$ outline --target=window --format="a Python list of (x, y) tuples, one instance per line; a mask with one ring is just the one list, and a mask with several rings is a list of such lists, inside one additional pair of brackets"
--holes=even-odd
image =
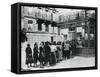
[(42, 31), (42, 24), (40, 23), (38, 23), (38, 31)]
[(46, 30), (44, 31), (49, 32), (49, 25), (46, 25)]
[(34, 22), (32, 20), (28, 20), (28, 24), (32, 24)]
[(75, 31), (75, 27), (69, 27), (69, 31)]

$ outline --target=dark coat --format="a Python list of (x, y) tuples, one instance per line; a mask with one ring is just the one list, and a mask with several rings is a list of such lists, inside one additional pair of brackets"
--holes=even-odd
[(45, 51), (44, 55), (45, 53), (45, 62), (49, 62), (50, 58), (50, 54), (51, 50), (50, 46), (46, 45), (44, 47)]
[(34, 47), (33, 51), (34, 51), (33, 55), (34, 61), (34, 63), (37, 63), (38, 59), (38, 48), (36, 47)]
[(44, 47), (41, 47), (40, 45), (39, 50), (40, 50), (39, 55), (39, 61), (42, 62), (44, 61), (44, 56), (45, 58), (44, 51)]
[(30, 47), (27, 47), (25, 51), (26, 51), (26, 64), (31, 63), (32, 63), (32, 51)]
[(49, 55), (51, 50), (50, 47), (51, 46), (44, 46), (46, 56), (47, 55)]

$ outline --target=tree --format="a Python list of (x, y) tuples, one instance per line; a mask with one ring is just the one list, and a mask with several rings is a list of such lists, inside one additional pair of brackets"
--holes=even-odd
[(26, 30), (24, 27), (21, 31), (21, 42), (23, 42), (27, 41), (27, 37), (25, 32)]

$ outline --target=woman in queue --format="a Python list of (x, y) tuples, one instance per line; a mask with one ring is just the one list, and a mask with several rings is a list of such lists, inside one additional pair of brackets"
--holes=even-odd
[(44, 42), (42, 42), (40, 43), (39, 52), (39, 58), (40, 64), (40, 68), (43, 68), (45, 56), (44, 51), (45, 53), (44, 48)]
[(56, 64), (56, 50), (57, 50), (54, 42), (50, 44), (52, 45), (50, 46), (51, 50), (50, 63), (51, 67), (52, 66)]
[(36, 43), (34, 44), (33, 53), (34, 64), (35, 68), (37, 66), (38, 56), (38, 44)]

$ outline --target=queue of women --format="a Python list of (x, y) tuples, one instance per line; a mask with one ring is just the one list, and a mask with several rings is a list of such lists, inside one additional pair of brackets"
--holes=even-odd
[[(30, 44), (27, 44), (27, 47), (25, 51), (26, 53), (26, 64), (28, 68), (31, 67), (38, 67), (42, 68), (46, 66), (48, 66), (48, 67), (56, 65), (56, 63), (58, 63), (62, 61), (63, 60), (70, 59), (71, 55), (72, 57), (73, 52), (75, 49), (76, 48), (72, 46), (75, 45), (69, 42), (62, 42), (64, 43), (58, 42), (59, 43), (54, 42), (50, 43), (51, 42), (41, 42), (38, 48), (38, 44), (36, 43), (34, 44), (34, 48), (32, 49), (30, 46)], [(33, 54), (32, 52), (33, 51)]]

